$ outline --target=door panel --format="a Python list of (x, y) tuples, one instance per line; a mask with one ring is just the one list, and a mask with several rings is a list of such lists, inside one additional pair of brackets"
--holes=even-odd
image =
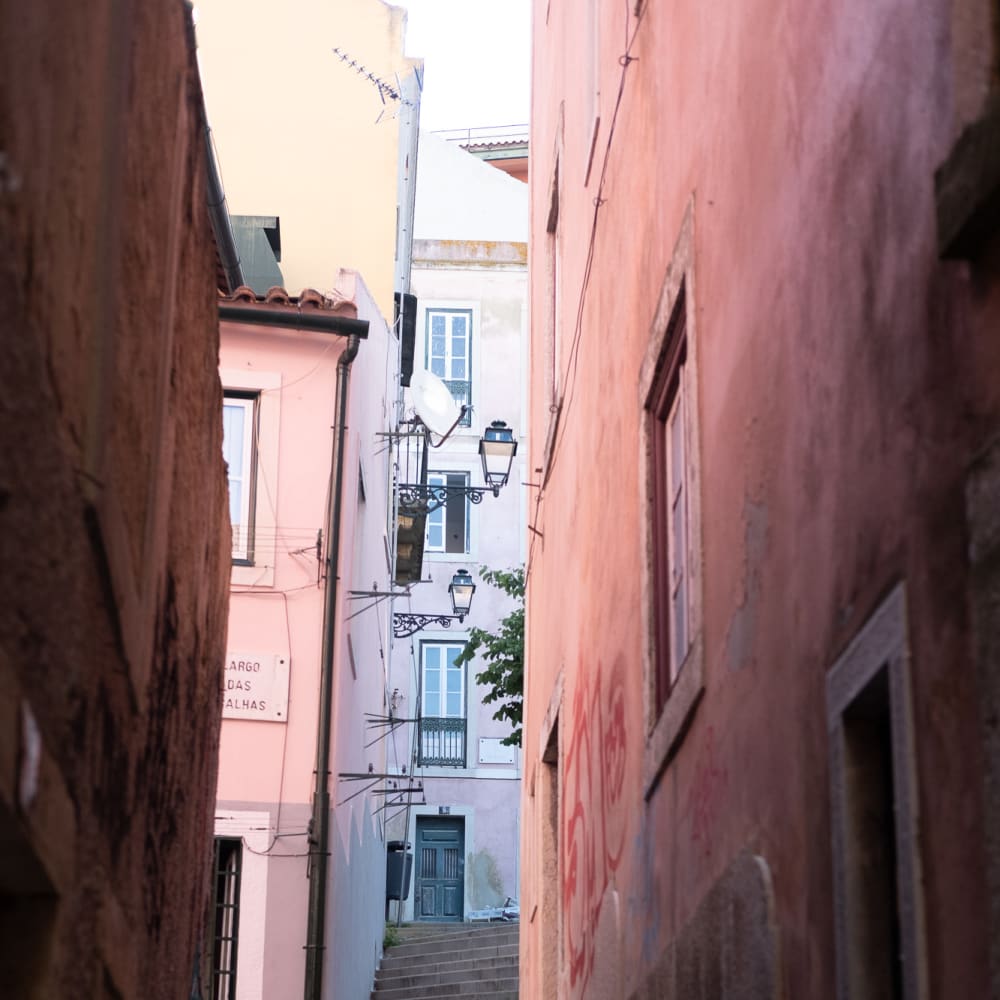
[(419, 904), (418, 919), (434, 921), (460, 921), (463, 917), (464, 883), (464, 820), (459, 817), (417, 817), (416, 843), (419, 860), (416, 893)]

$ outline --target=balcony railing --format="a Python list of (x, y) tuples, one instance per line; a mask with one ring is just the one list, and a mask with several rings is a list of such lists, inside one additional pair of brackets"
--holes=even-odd
[(459, 718), (422, 717), (418, 724), (418, 765), (423, 766), (466, 767), (466, 719)]
[(450, 379), (443, 379), (444, 382), (455, 400), (460, 406), (464, 404), (469, 407), (459, 422), (459, 426), (463, 427), (467, 427), (471, 426), (471, 382), (467, 381)]

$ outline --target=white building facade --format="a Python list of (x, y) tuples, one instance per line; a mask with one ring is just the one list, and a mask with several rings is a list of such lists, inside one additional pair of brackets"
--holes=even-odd
[(526, 505), (526, 408), (522, 375), (527, 355), (527, 186), (437, 136), (424, 134), (420, 140), (412, 282), (417, 301), (414, 365), (442, 378), (456, 400), (471, 407), (446, 442), (428, 452), (428, 485), (476, 488), (485, 485), (478, 443), (493, 420), (505, 421), (519, 443), (507, 486), (496, 496), (487, 490), (478, 503), (454, 493), (445, 505), (428, 513), (420, 584), (411, 584), (409, 597), (394, 600), (395, 612), (432, 614), (451, 611), (450, 582), (457, 571), (466, 568), (478, 584), (468, 617), (445, 628), (432, 624), (394, 643), (390, 685), (398, 690), (398, 715), (415, 721), (396, 730), (391, 758), (408, 769), (424, 789), (408, 808), (398, 810), (389, 823), (388, 836), (411, 844), (414, 856), (411, 890), (401, 909), (403, 920), (456, 921), (472, 919), (518, 895), (519, 847), (520, 749), (501, 742), (511, 731), (510, 723), (493, 720), (496, 705), (483, 705), (485, 690), (474, 679), (484, 664), (479, 658), (461, 667), (453, 663), (474, 625), (492, 632), (515, 603), (480, 577), (481, 568), (505, 570), (523, 566)]

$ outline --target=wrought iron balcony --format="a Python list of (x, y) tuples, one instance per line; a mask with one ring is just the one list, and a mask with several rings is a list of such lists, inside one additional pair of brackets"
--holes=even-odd
[(466, 718), (423, 717), (418, 720), (418, 765), (423, 766), (466, 767)]
[(471, 401), (471, 381), (448, 379), (442, 379), (460, 408), (463, 404), (467, 407), (460, 419), (458, 425), (462, 427), (471, 427), (472, 410)]

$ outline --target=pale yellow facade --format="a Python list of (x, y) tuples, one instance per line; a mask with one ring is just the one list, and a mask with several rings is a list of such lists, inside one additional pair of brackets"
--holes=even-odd
[(375, 0), (197, 0), (199, 54), (205, 97), (230, 212), (235, 215), (274, 215), (280, 217), (281, 267), (286, 287), (295, 294), (306, 286), (328, 291), (341, 266), (361, 271), (382, 313), (391, 319), (396, 225), (397, 181), (400, 104), (333, 53), (335, 47), (398, 92), (402, 81), (420, 62), (403, 57), (406, 11)]

